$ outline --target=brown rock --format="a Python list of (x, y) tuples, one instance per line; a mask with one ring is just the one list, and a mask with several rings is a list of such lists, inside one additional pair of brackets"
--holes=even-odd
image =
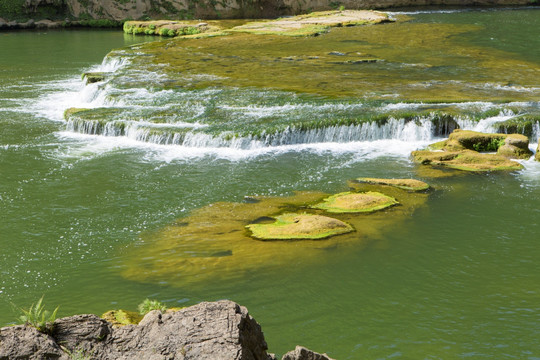
[(285, 354), (282, 358), (282, 360), (334, 360), (326, 354), (320, 354), (301, 346), (296, 346), (295, 350), (289, 352)]

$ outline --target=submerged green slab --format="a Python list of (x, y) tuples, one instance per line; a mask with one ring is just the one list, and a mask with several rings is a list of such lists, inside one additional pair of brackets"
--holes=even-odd
[(414, 179), (392, 179), (370, 178), (357, 178), (356, 181), (362, 183), (366, 183), (380, 185), (386, 185), (396, 187), (404, 190), (413, 191), (423, 191), (429, 189), (430, 185), (422, 181)]
[(324, 201), (311, 207), (334, 213), (355, 213), (362, 212), (366, 213), (384, 209), (385, 208), (398, 204), (398, 202), (393, 198), (378, 192), (371, 192), (359, 193), (345, 192), (343, 193), (335, 194), (323, 200)]
[(346, 223), (336, 219), (320, 215), (288, 213), (275, 217), (276, 221), (270, 224), (250, 224), (245, 227), (251, 231), (251, 236), (260, 240), (295, 240), (308, 239), (313, 240), (322, 239), (337, 235), (354, 231), (353, 227)]

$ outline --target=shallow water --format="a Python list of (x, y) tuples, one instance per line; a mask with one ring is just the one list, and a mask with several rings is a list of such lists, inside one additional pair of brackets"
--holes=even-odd
[[(74, 132), (61, 116), (68, 107), (127, 107), (132, 115), (150, 111), (144, 121), (159, 125), (155, 109), (175, 109), (160, 115), (175, 126), (199, 124), (201, 131), (214, 125), (211, 135), (252, 126), (266, 126), (315, 118), (324, 123), (335, 115), (348, 121), (363, 116), (365, 109), (375, 114), (401, 110), (423, 112), (418, 96), (426, 92), (404, 92), (405, 96), (387, 99), (375, 93), (359, 100), (349, 93), (335, 95), (333, 86), (320, 92), (308, 83), (304, 92), (296, 92), (301, 81), (296, 77), (282, 86), (271, 78), (244, 89), (240, 71), (222, 81), (196, 68), (182, 88), (162, 89), (167, 71), (131, 73), (130, 66), (109, 60), (101, 68), (121, 74), (104, 91), (84, 86), (79, 74), (97, 68), (109, 50), (143, 40), (108, 31), (0, 33), (0, 64), (0, 198), (3, 220), (0, 224), (0, 324), (8, 324), (17, 318), (10, 305), (27, 306), (44, 294), (49, 308), (60, 305), (60, 316), (84, 312), (102, 313), (112, 308), (134, 309), (146, 297), (158, 299), (170, 306), (185, 306), (205, 300), (231, 299), (245, 305), (262, 325), (271, 351), (282, 354), (299, 343), (339, 359), (454, 358), (540, 359), (537, 339), (540, 334), (540, 276), (536, 264), (540, 249), (537, 245), (540, 180), (540, 163), (524, 161), (525, 170), (509, 174), (487, 174), (432, 178), (409, 161), (409, 152), (435, 140), (427, 122), (396, 120), (385, 129), (373, 125), (368, 136), (365, 129), (333, 136), (327, 126), (322, 133), (290, 136), (282, 143), (218, 142), (213, 138), (183, 146), (134, 136), (106, 136)], [(359, 177), (412, 177), (425, 179), (435, 187), (423, 206), (394, 223), (363, 237), (360, 228), (356, 237), (332, 246), (280, 258), (278, 246), (273, 258), (257, 264), (257, 253), (244, 255), (249, 268), (229, 266), (226, 273), (197, 277), (197, 270), (187, 275), (164, 266), (165, 273), (137, 273), (137, 266), (150, 263), (158, 270), (160, 257), (148, 249), (157, 248), (168, 238), (162, 234), (217, 202), (245, 203), (245, 196), (292, 196), (294, 191), (334, 193), (348, 190), (347, 180)], [(540, 83), (538, 57), (534, 55), (538, 38), (538, 9), (518, 11), (473, 12), (442, 14), (412, 14), (412, 26), (439, 25), (456, 30), (452, 41), (463, 42), (465, 51), (481, 47), (487, 60), (502, 54), (519, 68), (506, 70), (518, 75), (510, 85), (488, 71), (478, 83), (492, 84), (486, 88), (471, 87), (470, 78), (484, 73), (461, 69), (462, 83), (450, 85), (454, 95), (432, 94), (441, 108), (462, 111), (461, 127), (483, 129), (517, 114), (537, 112)], [(339, 48), (325, 49), (316, 39), (365, 36), (360, 29), (339, 29), (327, 35), (307, 41), (324, 55)], [(440, 67), (441, 73), (412, 72), (424, 81), (455, 76)], [(268, 38), (266, 45), (279, 56), (281, 49)], [(495, 108), (479, 122), (471, 115)], [(373, 72), (374, 79), (393, 69), (389, 66)], [(387, 44), (379, 44), (381, 53), (391, 54)], [(146, 87), (139, 86), (140, 79), (155, 81)], [(458, 105), (455, 93), (470, 102)], [(393, 92), (400, 81), (386, 85)], [(403, 101), (412, 93), (415, 103)], [(487, 70), (499, 68), (489, 61)], [(369, 27), (370, 34), (384, 30)], [(164, 263), (176, 258), (163, 255)], [(494, 102), (504, 97), (512, 103)], [(498, 37), (489, 29), (501, 29)], [(457, 62), (469, 53), (460, 52)], [(391, 209), (382, 214), (396, 215)], [(235, 88), (220, 87), (237, 83)], [(436, 87), (445, 90), (446, 82)]]

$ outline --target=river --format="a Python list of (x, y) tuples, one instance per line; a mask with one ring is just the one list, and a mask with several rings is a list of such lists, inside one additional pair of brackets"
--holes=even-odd
[[(43, 296), (49, 310), (60, 305), (59, 316), (102, 312), (115, 308), (133, 309), (145, 298), (157, 299), (172, 307), (227, 298), (246, 306), (262, 326), (271, 352), (281, 354), (299, 344), (339, 359), (447, 359), (451, 358), (540, 359), (539, 221), (540, 162), (523, 160), (524, 170), (511, 173), (464, 174), (431, 179), (410, 160), (409, 153), (448, 134), (431, 123), (433, 111), (455, 114), (459, 127), (491, 131), (497, 123), (523, 115), (538, 116), (540, 95), (540, 10), (532, 8), (441, 12), (410, 12), (410, 21), (364, 28), (340, 28), (313, 39), (273, 42), (270, 37), (258, 43), (251, 68), (238, 68), (235, 57), (248, 56), (237, 49), (210, 64), (208, 51), (186, 41), (185, 51), (192, 65), (181, 62), (169, 67), (148, 61), (135, 50), (118, 50), (104, 60), (109, 51), (156, 38), (136, 37), (116, 31), (41, 31), (0, 33), (0, 250), (0, 326), (17, 321), (15, 306), (26, 307)], [(277, 246), (269, 259), (255, 252), (216, 272), (200, 267), (176, 267), (174, 251), (164, 251), (161, 244), (180, 240), (168, 231), (193, 220), (198, 211), (231, 203), (247, 204), (252, 196), (292, 197), (295, 191), (335, 193), (349, 190), (346, 181), (360, 177), (420, 178), (435, 187), (425, 203), (408, 216), (364, 237), (360, 228), (354, 242), (303, 253), (300, 242), (291, 257)], [(108, 125), (98, 129), (85, 117), (79, 123), (63, 120), (64, 110), (73, 107), (107, 110)], [(418, 53), (419, 42), (404, 43), (406, 37), (390, 37), (405, 27), (416, 34), (430, 28), (450, 42), (433, 47), (440, 40), (426, 32), (424, 54)], [(106, 86), (85, 84), (80, 75), (88, 71), (107, 71), (115, 74)], [(385, 61), (363, 64), (371, 68), (359, 68), (346, 56), (354, 51)], [(364, 115), (391, 114), (382, 125), (357, 120)], [(537, 121), (528, 131), (534, 151), (539, 134)], [(420, 114), (412, 122), (399, 118), (403, 112)], [(181, 79), (171, 77), (182, 65), (186, 76)], [(219, 48), (218, 39), (208, 39), (209, 48)], [(217, 223), (221, 212), (207, 211)], [(396, 26), (387, 35), (379, 26)], [(274, 76), (253, 78), (272, 69)], [(329, 125), (324, 122), (334, 117), (340, 120)], [(300, 70), (310, 74), (309, 78), (297, 75)], [(454, 41), (464, 47), (448, 48)]]

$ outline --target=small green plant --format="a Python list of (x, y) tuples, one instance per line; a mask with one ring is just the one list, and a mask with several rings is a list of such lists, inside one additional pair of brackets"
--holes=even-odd
[(39, 331), (44, 333), (48, 333), (52, 331), (53, 322), (56, 318), (58, 307), (51, 313), (44, 309), (43, 300), (43, 295), (37, 302), (36, 304), (32, 304), (28, 310), (22, 308), (18, 309), (22, 312), (22, 315), (18, 317), (20, 321), (27, 325), (33, 326)]
[(139, 314), (144, 315), (153, 310), (159, 310), (163, 312), (167, 310), (167, 307), (162, 303), (157, 300), (155, 300), (145, 299), (142, 303), (138, 305)]
[(62, 346), (61, 347), (68, 355), (70, 359), (71, 360), (91, 360), (92, 356), (88, 354), (87, 353), (84, 349), (79, 348), (73, 351), (71, 351), (66, 348)]
[(344, 11), (345, 10), (345, 6), (344, 5), (340, 5), (339, 7), (339, 11)]
[(495, 152), (505, 143), (505, 139), (503, 138), (493, 138), (486, 144), (479, 143), (473, 144), (473, 149), (478, 152)]

